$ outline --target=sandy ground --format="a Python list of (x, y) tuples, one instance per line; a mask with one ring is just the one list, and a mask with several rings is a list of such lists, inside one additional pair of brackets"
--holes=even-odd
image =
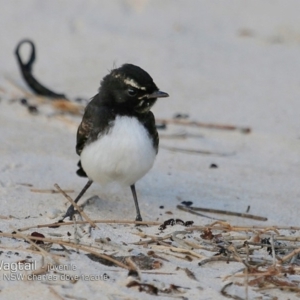
[[(40, 103), (29, 97), (30, 103), (38, 105), (40, 113), (36, 115), (29, 114), (25, 107), (11, 100), (24, 97), (24, 93), (9, 82), (8, 77), (23, 88), (27, 88), (20, 75), (13, 51), (22, 38), (31, 38), (37, 46), (37, 59), (33, 72), (41, 82), (58, 92), (63, 92), (71, 99), (78, 97), (89, 98), (96, 93), (101, 78), (114, 66), (129, 62), (140, 66), (149, 72), (161, 90), (170, 93), (170, 98), (160, 99), (152, 110), (157, 118), (171, 118), (177, 113), (188, 114), (190, 119), (203, 122), (251, 127), (251, 134), (243, 134), (237, 131), (212, 130), (200, 128), (169, 126), (167, 131), (161, 131), (161, 147), (154, 167), (137, 185), (140, 206), (144, 220), (162, 222), (170, 218), (180, 218), (185, 221), (192, 220), (198, 225), (210, 224), (211, 220), (180, 211), (175, 207), (183, 201), (192, 201), (194, 206), (243, 212), (250, 206), (250, 213), (268, 218), (267, 223), (243, 218), (213, 215), (236, 225), (299, 226), (300, 135), (299, 131), (300, 89), (300, 25), (298, 1), (167, 1), (130, 0), (126, 1), (1, 1), (0, 13), (1, 62), (0, 84), (1, 88), (0, 113), (0, 164), (1, 232), (11, 232), (18, 228), (54, 222), (67, 207), (66, 201), (61, 194), (33, 193), (29, 188), (52, 189), (56, 182), (64, 189), (75, 190), (69, 195), (75, 197), (86, 182), (75, 174), (78, 157), (75, 152), (75, 135), (81, 116), (56, 117), (49, 105)], [(69, 253), (60, 263), (75, 265), (75, 273), (81, 275), (108, 274), (109, 280), (79, 280), (76, 284), (68, 281), (55, 281), (45, 284), (40, 281), (5, 280), (3, 276), (11, 271), (0, 270), (0, 299), (7, 299), (94, 299), (149, 299), (153, 297), (134, 288), (127, 288), (127, 271), (93, 262), (82, 251)], [(224, 284), (223, 278), (242, 268), (241, 264), (220, 262), (199, 267), (197, 258), (190, 262), (165, 256), (170, 262), (161, 261), (163, 275), (140, 273), (143, 281), (165, 287), (173, 284), (185, 287), (183, 294), (159, 295), (163, 299), (182, 297), (189, 299), (224, 299), (220, 292)], [(84, 209), (91, 219), (133, 220), (135, 214), (130, 190), (104, 191), (95, 183), (86, 194), (85, 200), (97, 195)], [(150, 250), (129, 244), (140, 240), (139, 231), (134, 225), (102, 224), (90, 234), (82, 234), (81, 241), (92, 244), (96, 239), (111, 239), (101, 244), (103, 253), (119, 255), (137, 255)], [(41, 266), (41, 255), (23, 252), (24, 242), (2, 237), (0, 261), (12, 263), (30, 256)], [(294, 294), (274, 290), (263, 294), (248, 288), (249, 299), (294, 299)], [(38, 231), (50, 238), (54, 234), (66, 238), (68, 232), (76, 236), (76, 225), (54, 229), (40, 229), (27, 232)], [(210, 151), (224, 155), (206, 155), (175, 152), (163, 149), (167, 146)], [(186, 139), (167, 139), (162, 136), (183, 131), (197, 135)], [(159, 234), (158, 225), (141, 228), (146, 234)], [(236, 286), (230, 290), (245, 299), (245, 288)], [(193, 280), (178, 266), (191, 269), (198, 280)], [(164, 234), (184, 229), (180, 224), (165, 230)], [(53, 252), (58, 253), (59, 246), (55, 245)], [(209, 168), (213, 162), (218, 168)]]

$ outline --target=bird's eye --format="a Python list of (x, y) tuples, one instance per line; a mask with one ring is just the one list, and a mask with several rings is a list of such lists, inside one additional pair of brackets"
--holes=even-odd
[(136, 90), (132, 88), (128, 88), (127, 92), (129, 96), (133, 96), (132, 97), (137, 95), (137, 91)]

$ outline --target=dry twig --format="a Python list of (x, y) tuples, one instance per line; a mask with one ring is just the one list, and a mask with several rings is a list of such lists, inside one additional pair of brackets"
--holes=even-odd
[[(48, 193), (53, 194), (60, 193), (62, 192), (52, 189), (41, 189), (31, 188), (30, 190), (31, 192), (40, 193)], [(64, 190), (65, 193), (72, 193), (75, 191), (73, 190)]]
[(235, 154), (233, 153), (227, 153), (215, 152), (207, 150), (193, 149), (186, 148), (172, 147), (167, 146), (163, 145), (160, 145), (160, 148), (175, 152), (179, 152), (193, 154), (213, 155), (220, 156), (230, 156)]
[(209, 123), (205, 123), (194, 121), (179, 119), (156, 119), (157, 124), (158, 123), (169, 124), (173, 124), (187, 126), (200, 127), (212, 129), (227, 130), (234, 131), (238, 131), (242, 133), (250, 133), (252, 130), (248, 127), (243, 127), (230, 125), (218, 124)]
[(200, 211), (218, 214), (222, 214), (247, 218), (255, 220), (263, 221), (267, 221), (268, 219), (265, 217), (258, 216), (250, 214), (244, 213), (233, 212), (224, 210), (220, 210), (207, 208), (197, 207), (186, 207), (181, 205), (177, 205), (177, 208), (183, 210), (190, 212), (193, 211)]
[(52, 294), (56, 296), (58, 299), (63, 300), (65, 299), (54, 289), (54, 288), (50, 286), (49, 288), (48, 286), (48, 288)]
[[(67, 246), (73, 248), (87, 252), (92, 254), (103, 259), (110, 261), (118, 266), (122, 268), (129, 269), (129, 267), (122, 263), (105, 254), (102, 254), (97, 252), (92, 249), (92, 247), (84, 246), (80, 244), (73, 243), (68, 241), (64, 241), (60, 239), (43, 238), (34, 236), (26, 236), (26, 240), (34, 240), (47, 242), (55, 244)], [(24, 235), (22, 234), (17, 233), (13, 234), (9, 233), (4, 233), (0, 232), (0, 237), (4, 237), (15, 238), (24, 239)]]
[[(97, 224), (126, 224), (141, 225), (156, 226), (161, 225), (161, 222), (149, 221), (143, 221), (123, 220), (92, 220), (93, 223)], [(44, 228), (46, 227), (53, 228), (61, 226), (69, 226), (74, 225), (74, 222), (70, 221), (68, 222), (60, 222), (43, 224), (25, 227), (18, 229), (19, 232), (25, 231), (36, 228)], [(86, 221), (76, 221), (76, 224), (87, 224), (90, 222)]]
[(91, 227), (95, 228), (97, 227), (95, 223), (83, 212), (85, 211), (81, 211), (80, 207), (74, 202), (72, 198), (65, 193), (59, 186), (58, 184), (54, 184), (55, 188), (61, 193), (65, 196), (65, 197), (77, 210), (83, 218), (87, 220), (87, 221), (91, 226)]

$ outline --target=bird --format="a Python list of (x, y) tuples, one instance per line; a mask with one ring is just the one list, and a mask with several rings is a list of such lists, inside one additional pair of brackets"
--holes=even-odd
[[(131, 187), (136, 213), (135, 221), (142, 221), (135, 186), (136, 182), (144, 176), (152, 167), (158, 152), (159, 138), (155, 123), (155, 118), (151, 110), (158, 98), (170, 97), (167, 93), (160, 91), (149, 74), (141, 68), (135, 65), (127, 63), (118, 68), (114, 68), (102, 80), (97, 94), (90, 100), (85, 109), (82, 120), (77, 131), (76, 153), (80, 156), (77, 173), (80, 177), (88, 177), (88, 181), (74, 201), (77, 203), (94, 181), (103, 186), (114, 183), (124, 187)], [(62, 219), (68, 218), (72, 219), (75, 212), (74, 206), (71, 205)]]

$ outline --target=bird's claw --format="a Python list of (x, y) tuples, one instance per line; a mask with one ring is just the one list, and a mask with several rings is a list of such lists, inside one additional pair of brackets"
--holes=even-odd
[(67, 210), (67, 211), (63, 217), (62, 220), (64, 220), (64, 219), (69, 217), (70, 220), (72, 220), (75, 213), (75, 210), (73, 205), (71, 205)]

